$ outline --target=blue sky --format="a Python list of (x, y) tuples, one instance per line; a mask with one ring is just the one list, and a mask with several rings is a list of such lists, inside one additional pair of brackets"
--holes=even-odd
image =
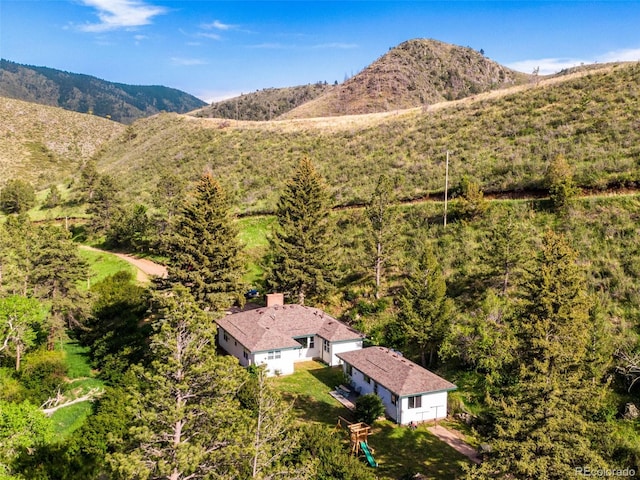
[(50, 67), (128, 84), (165, 85), (186, 91), (207, 101), (215, 100), (270, 87), (282, 87), (312, 83), (317, 81), (340, 82), (357, 73), (396, 45), (413, 38), (431, 38), (484, 51), (486, 56), (504, 65), (529, 73), (537, 66), (542, 74), (581, 64), (622, 60), (640, 60), (640, 1), (504, 1), (500, 2), (472, 1), (315, 1), (255, 1), (71, 0), (0, 0), (0, 57), (20, 63)]

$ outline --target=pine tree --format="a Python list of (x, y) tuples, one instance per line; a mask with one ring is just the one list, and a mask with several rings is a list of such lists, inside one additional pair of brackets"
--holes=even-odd
[(458, 188), (460, 192), (460, 196), (456, 203), (455, 214), (460, 218), (466, 220), (474, 220), (483, 216), (489, 205), (484, 196), (480, 183), (466, 176), (464, 176), (461, 180)]
[(567, 210), (573, 200), (579, 194), (579, 189), (575, 184), (573, 178), (573, 170), (563, 155), (557, 155), (549, 165), (545, 179), (549, 189), (549, 194), (551, 202), (555, 210), (559, 212), (563, 212)]
[(374, 270), (375, 284), (375, 295), (377, 300), (381, 297), (384, 267), (388, 260), (392, 251), (392, 246), (395, 235), (394, 228), (396, 223), (390, 208), (393, 200), (393, 185), (387, 176), (381, 175), (378, 180), (373, 196), (367, 208), (367, 215), (370, 223), (371, 233), (369, 245), (369, 249), (372, 253)]
[(36, 299), (15, 295), (0, 299), (0, 356), (12, 356), (15, 360), (15, 369), (19, 372), (22, 357), (26, 350), (34, 345), (45, 316), (45, 311), (42, 305)]
[(238, 231), (230, 212), (229, 199), (222, 187), (210, 174), (205, 174), (201, 178), (191, 199), (185, 202), (181, 211), (176, 217), (173, 227), (173, 234), (168, 241), (168, 253), (170, 257), (169, 276), (170, 281), (180, 283), (188, 287), (202, 308), (219, 311), (230, 307), (235, 302), (241, 305), (244, 301), (242, 280), (243, 268), (241, 260), (241, 244), (238, 238)]
[(330, 216), (329, 194), (323, 181), (308, 158), (304, 158), (300, 162), (294, 174), (288, 182), (279, 199), (276, 213), (278, 224), (270, 241), (271, 251), (271, 261), (268, 284), (272, 289), (281, 291), (297, 299), (299, 304), (304, 304), (306, 297), (318, 297), (330, 290), (334, 281), (333, 243), (332, 241), (333, 227)]
[(253, 416), (250, 428), (253, 437), (250, 463), (251, 471), (251, 478), (257, 479), (282, 478), (300, 478), (295, 472), (290, 470), (284, 463), (285, 458), (298, 447), (298, 439), (293, 427), (292, 404), (286, 404), (271, 384), (264, 368), (260, 368), (255, 371), (254, 382), (254, 407), (252, 412)]
[(412, 350), (416, 350), (422, 366), (432, 365), (438, 349), (451, 328), (451, 321), (453, 309), (453, 304), (446, 294), (446, 286), (442, 270), (430, 246), (426, 243), (421, 249), (416, 266), (406, 280), (402, 295), (399, 300), (399, 312), (398, 322), (403, 333), (406, 347)]
[(29, 183), (20, 179), (10, 179), (0, 190), (0, 210), (7, 214), (17, 214), (26, 212), (35, 205), (36, 197), (34, 187)]
[(152, 479), (183, 480), (194, 478), (245, 478), (249, 453), (248, 419), (237, 400), (237, 393), (246, 378), (246, 373), (232, 356), (216, 356), (215, 327), (208, 319), (208, 315), (199, 308), (190, 293), (183, 286), (176, 286), (171, 291), (157, 294), (154, 301), (157, 318), (149, 347), (152, 360), (147, 367), (137, 366), (132, 368), (138, 380), (130, 385), (127, 401), (130, 415), (133, 420), (132, 441), (126, 452), (110, 455), (109, 460), (116, 478), (131, 479), (147, 478)]
[(56, 341), (61, 341), (64, 337), (65, 329), (79, 326), (88, 315), (89, 305), (86, 293), (79, 289), (79, 284), (87, 279), (88, 275), (87, 264), (79, 255), (78, 248), (71, 239), (68, 232), (58, 227), (40, 227), (38, 231), (37, 241), (33, 248), (32, 261), (32, 271), (29, 280), (33, 293), (35, 297), (49, 302), (51, 306), (50, 312), (47, 322), (49, 331), (48, 340), (48, 348), (52, 349)]
[(502, 295), (507, 296), (510, 288), (515, 286), (522, 278), (524, 269), (533, 256), (528, 240), (528, 233), (525, 222), (516, 222), (512, 213), (508, 212), (507, 214), (496, 219), (488, 237), (486, 247), (482, 255), (489, 268), (489, 275), (499, 281)]
[(90, 224), (93, 231), (100, 233), (107, 231), (110, 227), (115, 215), (121, 207), (121, 201), (119, 188), (115, 179), (109, 175), (103, 175), (98, 178), (95, 184), (91, 186), (91, 195), (88, 200), (89, 206), (86, 213), (92, 213)]
[(562, 237), (551, 232), (546, 235), (536, 267), (532, 272), (527, 288), (526, 303), (514, 326), (518, 343), (516, 351), (518, 382), (506, 390), (502, 399), (495, 404), (497, 412), (496, 435), (491, 458), (479, 469), (491, 478), (501, 478), (506, 474), (515, 479), (564, 479), (574, 477), (577, 467), (604, 468), (604, 461), (593, 446), (594, 426), (590, 418), (601, 403), (602, 392), (588, 364), (593, 327), (589, 312), (591, 304), (583, 271), (577, 262), (577, 255)]

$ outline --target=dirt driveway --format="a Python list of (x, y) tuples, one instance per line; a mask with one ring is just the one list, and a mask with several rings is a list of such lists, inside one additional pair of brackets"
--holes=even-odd
[(137, 269), (137, 281), (145, 283), (150, 281), (150, 277), (155, 276), (163, 278), (167, 277), (167, 267), (159, 264), (147, 259), (136, 257), (132, 255), (119, 253), (111, 252), (88, 246), (81, 245), (80, 248), (87, 250), (104, 253), (112, 254), (132, 264)]

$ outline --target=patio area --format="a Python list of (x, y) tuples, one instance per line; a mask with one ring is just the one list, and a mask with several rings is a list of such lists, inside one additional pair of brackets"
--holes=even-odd
[(355, 402), (359, 394), (350, 387), (341, 384), (332, 391), (329, 392), (329, 396), (330, 395), (337, 400), (349, 410), (354, 411), (355, 409)]

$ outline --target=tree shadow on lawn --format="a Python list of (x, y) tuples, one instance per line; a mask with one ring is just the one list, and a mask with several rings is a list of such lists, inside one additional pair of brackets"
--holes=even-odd
[(291, 393), (287, 393), (283, 395), (286, 401), (293, 401), (293, 407), (295, 416), (306, 422), (319, 423), (326, 425), (336, 425), (338, 420), (338, 415), (352, 421), (351, 412), (341, 405), (336, 405), (325, 402), (308, 395)]
[(375, 449), (374, 457), (379, 464), (378, 472), (381, 478), (404, 478), (420, 473), (424, 475), (429, 479), (455, 479), (461, 477), (463, 473), (462, 465), (469, 464), (468, 459), (427, 431), (427, 426), (423, 425), (414, 430), (396, 425), (388, 421), (376, 422), (369, 440), (369, 445)]
[(351, 412), (328, 393), (344, 380), (341, 368), (329, 367), (317, 362), (305, 362), (296, 366), (296, 372), (292, 375), (277, 380), (284, 398), (289, 401), (294, 400), (294, 413), (300, 418), (307, 421), (332, 425), (337, 425), (338, 415), (352, 420)]

